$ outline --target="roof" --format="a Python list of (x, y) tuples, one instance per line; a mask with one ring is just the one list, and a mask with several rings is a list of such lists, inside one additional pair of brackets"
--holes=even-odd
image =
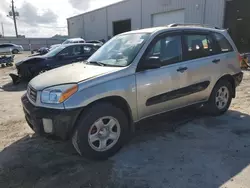
[(169, 28), (166, 26), (162, 26), (164, 27), (155, 27), (142, 29), (130, 31), (125, 33), (140, 33), (138, 32), (145, 33), (151, 33), (164, 29)]
[(84, 41), (84, 39), (80, 38), (69, 38), (71, 39), (67, 39), (67, 41)]
[(169, 25), (168, 25), (160, 27), (155, 27), (142, 29), (130, 31), (128, 32), (126, 32), (126, 34), (129, 33), (152, 33), (162, 30), (170, 30), (187, 29), (192, 29), (212, 31), (222, 31), (221, 29), (213, 27), (211, 27), (203, 25), (193, 24), (194, 25), (190, 24), (186, 24), (188, 25), (182, 24), (171, 24)]
[(68, 44), (61, 44), (64, 46), (74, 46), (79, 45), (92, 46), (101, 46), (101, 44), (93, 43), (70, 43)]
[(128, 0), (119, 0), (118, 2), (107, 5), (96, 9), (90, 10), (89, 10), (85, 12), (84, 13), (69, 17), (68, 19), (67, 17), (67, 20), (73, 18), (84, 15), (85, 14), (99, 10), (110, 7), (111, 6), (117, 5), (127, 1), (130, 1)]

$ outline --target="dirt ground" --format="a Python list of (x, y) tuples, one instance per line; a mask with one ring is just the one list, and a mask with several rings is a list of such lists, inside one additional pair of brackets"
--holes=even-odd
[[(220, 117), (206, 117), (200, 114), (198, 110), (187, 109), (163, 115), (142, 122), (138, 125), (134, 139), (116, 155), (109, 160), (102, 162), (87, 161), (77, 155), (70, 143), (50, 140), (36, 136), (26, 123), (23, 115), (20, 98), (25, 92), (26, 84), (21, 84), (17, 86), (13, 86), (8, 74), (15, 71), (14, 67), (0, 69), (0, 188), (14, 187), (23, 188), (36, 187), (56, 187), (65, 188), (69, 187), (96, 188), (190, 188), (211, 188), (215, 187), (232, 188), (250, 188), (250, 182), (250, 83), (250, 72), (244, 72), (244, 81), (238, 89), (237, 98), (233, 100), (230, 110), (224, 115)], [(27, 54), (17, 55), (16, 61), (24, 58)]]

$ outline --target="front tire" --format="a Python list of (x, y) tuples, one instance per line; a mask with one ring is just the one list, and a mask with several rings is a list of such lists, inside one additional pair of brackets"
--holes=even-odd
[(15, 49), (13, 51), (12, 49), (12, 54), (18, 54), (19, 52), (19, 50)]
[(215, 86), (213, 90), (209, 100), (205, 107), (207, 113), (214, 116), (218, 116), (224, 114), (229, 108), (231, 104), (233, 94), (233, 90), (232, 85), (229, 81), (225, 80), (220, 80)]
[(87, 110), (80, 118), (77, 122), (75, 130), (72, 137), (72, 143), (78, 153), (84, 157), (90, 159), (101, 160), (105, 160), (117, 153), (126, 142), (129, 135), (129, 125), (127, 117), (123, 111), (115, 106), (109, 103), (98, 103)]

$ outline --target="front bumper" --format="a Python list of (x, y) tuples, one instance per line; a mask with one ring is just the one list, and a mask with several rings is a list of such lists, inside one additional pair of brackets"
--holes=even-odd
[[(26, 95), (23, 95), (21, 99), (26, 120), (29, 126), (38, 134), (44, 136), (55, 136), (60, 138), (64, 140), (67, 140), (71, 134), (75, 123), (81, 111), (81, 109), (66, 110), (65, 108), (64, 110), (58, 109), (53, 109), (38, 107), (34, 106), (29, 100)], [(50, 133), (46, 133), (44, 129), (44, 126), (43, 119), (48, 119), (52, 121), (52, 130)]]

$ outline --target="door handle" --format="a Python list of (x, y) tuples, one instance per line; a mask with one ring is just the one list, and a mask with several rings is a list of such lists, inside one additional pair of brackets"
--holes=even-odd
[(216, 64), (220, 62), (220, 59), (214, 59), (212, 62)]
[(177, 72), (181, 72), (182, 74), (184, 72), (189, 68), (185, 67), (181, 67), (177, 69)]

